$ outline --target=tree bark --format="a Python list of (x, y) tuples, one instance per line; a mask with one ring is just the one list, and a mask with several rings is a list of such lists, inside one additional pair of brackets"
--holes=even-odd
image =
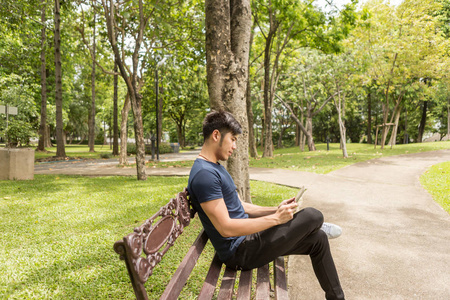
[(312, 114), (311, 110), (308, 110), (306, 118), (306, 128), (307, 130), (306, 137), (309, 151), (315, 151), (316, 149), (313, 137), (313, 129)]
[(256, 141), (255, 137), (254, 124), (253, 120), (254, 118), (253, 109), (252, 111), (251, 93), (250, 80), (248, 80), (247, 85), (246, 106), (247, 109), (248, 127), (249, 132), (248, 137), (249, 148), (250, 156), (254, 158), (258, 157)]
[[(385, 93), (385, 102), (383, 105), (383, 124), (382, 131), (381, 145), (381, 149), (384, 149), (384, 145), (385, 145), (389, 127), (385, 125), (387, 122), (389, 111), (389, 91), (391, 83), (391, 79), (389, 79), (388, 82)], [(391, 78), (395, 67), (396, 60), (398, 56), (398, 53), (395, 53), (395, 54), (392, 66), (392, 67), (390, 72)]]
[[(46, 71), (46, 56), (45, 58), (46, 50), (46, 27), (42, 25), (41, 34), (41, 51), (40, 55), (41, 65), (41, 112), (40, 118), (39, 139), (37, 150), (40, 151), (45, 151), (46, 131), (47, 109), (47, 102)], [(41, 23), (45, 25), (46, 19), (46, 0), (41, 0)]]
[(62, 70), (60, 44), (61, 44), (60, 35), (60, 25), (61, 21), (60, 16), (60, 4), (59, 0), (55, 0), (55, 4), (54, 25), (55, 26), (54, 33), (55, 60), (55, 93), (56, 115), (56, 126), (57, 148), (56, 157), (66, 157), (64, 136), (63, 129), (62, 102)]
[(127, 93), (121, 113), (121, 119), (122, 117), (121, 123), (120, 136), (121, 134), (120, 141), (120, 148), (119, 165), (126, 165), (128, 164), (127, 155), (127, 144), (128, 134), (127, 130), (128, 114), (131, 107), (130, 98), (129, 99), (129, 94)]
[(450, 96), (448, 96), (447, 113), (448, 113), (447, 118), (447, 139), (450, 140)]
[(424, 101), (422, 111), (422, 115), (419, 127), (418, 137), (417, 141), (418, 143), (422, 143), (424, 131), (425, 129), (427, 114), (427, 109), (428, 101)]
[(369, 90), (368, 97), (368, 117), (367, 134), (367, 142), (368, 144), (372, 144), (372, 124), (371, 120), (372, 116), (372, 108), (371, 97), (371, 93)]
[[(333, 98), (336, 109), (338, 113), (338, 119), (340, 135), (340, 143), (344, 158), (348, 158), (348, 155), (346, 145), (346, 132), (345, 121), (343, 117), (345, 118), (345, 95), (340, 96), (342, 92), (338, 91), (337, 100), (335, 96)], [(338, 89), (340, 89), (339, 87), (338, 85)]]
[(52, 143), (51, 142), (50, 125), (46, 125), (45, 128), (45, 139), (44, 148), (48, 148), (53, 147)]
[[(246, 100), (247, 115), (248, 123), (248, 140), (250, 156), (254, 158), (258, 157), (257, 149), (254, 130), (254, 116), (252, 108), (251, 93), (251, 88), (250, 79), (249, 77), (247, 81)], [(250, 39), (250, 47), (249, 52), (251, 52), (251, 47), (253, 43), (253, 29), (251, 30)], [(248, 65), (248, 69), (247, 73), (250, 78), (250, 61)], [(250, 54), (249, 56), (249, 61), (250, 59)]]
[(251, 19), (250, 0), (223, 1), (219, 0), (206, 0), (205, 6), (207, 75), (208, 89), (211, 109), (223, 109), (233, 114), (242, 127), (243, 134), (238, 140), (237, 149), (227, 163), (227, 168), (236, 184), (239, 195), (243, 201), (251, 202), (250, 193), (248, 165), (248, 122), (246, 110), (246, 94), (248, 75), (248, 61), (250, 45)]
[(271, 56), (271, 48), (273, 39), (276, 32), (276, 27), (271, 20), (270, 28), (266, 40), (264, 56), (264, 121), (264, 133), (265, 131), (264, 142), (263, 157), (273, 157), (273, 151), (272, 128), (272, 120), (273, 98), (270, 93), (271, 89), (271, 78), (270, 74)]
[[(158, 125), (157, 123), (158, 129), (158, 141), (159, 145), (161, 145), (162, 139), (162, 123), (163, 115), (162, 117), (163, 105), (163, 91), (162, 82), (160, 81), (159, 85), (159, 89), (158, 105)], [(181, 142), (180, 144), (180, 148), (185, 146), (184, 143), (184, 138), (183, 140), (183, 145), (181, 147)]]
[(126, 66), (126, 57), (122, 57), (116, 39), (115, 28), (117, 25), (115, 21), (115, 6), (112, 0), (109, 1), (109, 7), (105, 0), (102, 0), (102, 4), (105, 14), (108, 37), (115, 56), (115, 60), (119, 68), (120, 73), (126, 84), (134, 117), (134, 124), (136, 147), (136, 158), (137, 180), (146, 180), (147, 176), (145, 168), (145, 148), (143, 124), (142, 113), (142, 96), (140, 93), (143, 83), (143, 79), (138, 76), (140, 52), (141, 46), (143, 42), (145, 29), (148, 25), (149, 16), (144, 14), (144, 4), (142, 0), (138, 0), (139, 10), (139, 23), (136, 33), (133, 37), (134, 49), (131, 59), (132, 65), (132, 70)]
[[(119, 155), (119, 147), (118, 142), (119, 138), (118, 121), (118, 75), (114, 75), (114, 93), (113, 104), (114, 108), (113, 109), (113, 150), (112, 154), (115, 156)], [(118, 73), (117, 72), (117, 63), (114, 63), (114, 72)]]
[(177, 134), (178, 140), (180, 147), (185, 147), (185, 140), (183, 127), (182, 123), (177, 123)]
[(398, 126), (401, 112), (402, 108), (399, 104), (394, 114), (394, 119), (395, 117), (394, 124), (395, 124), (392, 130), (391, 139), (390, 137), (389, 145), (391, 145), (391, 148), (396, 145), (397, 134), (398, 130)]
[(89, 152), (95, 152), (95, 96), (96, 98), (95, 89), (95, 73), (96, 65), (95, 61), (96, 53), (96, 44), (95, 40), (96, 28), (96, 15), (94, 9), (93, 26), (93, 34), (92, 55), (92, 59), (91, 82), (91, 102), (89, 124), (89, 135), (88, 140), (89, 148)]

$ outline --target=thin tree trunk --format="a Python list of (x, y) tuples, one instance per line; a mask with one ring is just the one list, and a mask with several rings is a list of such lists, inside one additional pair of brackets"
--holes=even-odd
[[(348, 158), (348, 155), (346, 145), (346, 131), (345, 122), (342, 117), (346, 118), (345, 117), (345, 95), (341, 96), (340, 90), (337, 99), (333, 96), (335, 107), (338, 113), (338, 119), (340, 135), (340, 144), (343, 155), (344, 158)], [(339, 90), (339, 85), (338, 88)]]
[[(247, 81), (246, 98), (247, 119), (248, 121), (248, 140), (250, 156), (254, 158), (258, 157), (257, 149), (254, 130), (254, 118), (252, 106), (251, 95), (251, 90), (250, 77)], [(253, 43), (254, 29), (254, 27), (252, 27), (250, 35), (250, 40), (249, 44), (250, 44), (249, 52), (251, 52), (251, 48)], [(248, 76), (250, 76), (250, 61), (248, 64), (248, 71), (247, 69)], [(250, 59), (250, 54), (249, 56), (249, 61)]]
[(134, 124), (136, 147), (136, 158), (137, 180), (146, 180), (147, 176), (145, 168), (145, 149), (142, 113), (142, 95), (139, 93), (143, 83), (142, 79), (138, 75), (138, 71), (140, 52), (141, 47), (143, 42), (145, 29), (148, 24), (149, 15), (144, 15), (144, 4), (142, 0), (138, 0), (139, 10), (139, 14), (140, 24), (139, 29), (134, 37), (134, 48), (131, 60), (133, 67), (133, 71), (127, 69), (125, 59), (121, 54), (116, 39), (115, 28), (117, 24), (115, 22), (115, 6), (112, 0), (111, 0), (108, 7), (107, 1), (102, 1), (102, 5), (105, 13), (107, 32), (108, 30), (108, 37), (114, 53), (116, 63), (117, 63), (121, 74), (127, 86), (127, 87), (134, 116)]
[[(162, 139), (162, 122), (163, 116), (162, 118), (163, 104), (163, 95), (162, 80), (160, 80), (159, 88), (158, 107), (158, 125), (157, 123), (158, 129), (158, 141), (159, 145), (161, 145)], [(180, 145), (180, 147), (185, 147), (184, 143), (183, 141), (183, 146)]]
[(447, 139), (450, 140), (450, 95), (448, 98), (447, 113), (448, 113), (447, 120)]
[(53, 146), (51, 142), (50, 129), (50, 125), (46, 125), (45, 128), (45, 140), (44, 147), (47, 148), (53, 147)]
[[(39, 139), (37, 151), (45, 151), (46, 131), (47, 107), (47, 102), (46, 71), (46, 59), (45, 55), (46, 51), (46, 27), (42, 25), (41, 34), (41, 55), (40, 53), (41, 66), (41, 113), (39, 133), (40, 134)], [(46, 0), (41, 0), (41, 23), (45, 25), (46, 19)]]
[(177, 133), (178, 141), (180, 145), (180, 147), (184, 147), (185, 146), (184, 139), (183, 127), (181, 123), (177, 123)]
[(60, 35), (60, 25), (61, 21), (60, 16), (60, 5), (59, 0), (55, 0), (55, 6), (54, 27), (55, 25), (54, 34), (55, 60), (55, 95), (56, 117), (56, 126), (57, 148), (56, 157), (66, 157), (64, 136), (63, 129), (62, 102), (62, 70), (60, 44), (61, 44)]
[(129, 99), (129, 94), (127, 93), (121, 113), (121, 118), (122, 118), (121, 122), (120, 135), (121, 135), (120, 140), (120, 148), (119, 165), (126, 165), (128, 164), (127, 153), (127, 146), (128, 134), (127, 130), (128, 114), (131, 107), (130, 98)]
[(313, 137), (313, 133), (312, 116), (312, 112), (309, 110), (307, 114), (306, 120), (307, 126), (306, 125), (307, 129), (308, 132), (306, 136), (308, 145), (309, 151), (315, 151), (316, 149)]
[(417, 141), (418, 143), (422, 143), (424, 131), (425, 129), (427, 114), (427, 107), (428, 101), (424, 101), (422, 111), (422, 115), (419, 127), (418, 139)]
[(247, 83), (246, 105), (247, 110), (248, 126), (249, 133), (248, 135), (248, 139), (250, 156), (254, 158), (258, 157), (256, 142), (255, 138), (254, 125), (254, 121), (253, 123), (254, 117), (252, 108), (251, 95), (251, 91), (250, 80), (248, 80)]
[(372, 144), (373, 143), (372, 140), (372, 105), (371, 92), (369, 92), (368, 95), (368, 116), (367, 135), (367, 142), (368, 144)]
[(408, 144), (409, 140), (409, 137), (407, 132), (408, 122), (408, 112), (405, 106), (405, 116), (404, 133), (404, 144)]
[[(114, 76), (114, 96), (113, 103), (114, 101), (113, 107), (114, 105), (113, 112), (113, 150), (112, 154), (115, 156), (119, 155), (119, 147), (118, 142), (119, 138), (118, 121), (118, 76), (116, 73)], [(117, 73), (117, 64), (115, 61), (114, 66), (114, 72)]]
[(275, 30), (272, 25), (267, 36), (264, 55), (264, 121), (265, 119), (264, 126), (265, 135), (264, 138), (264, 144), (263, 157), (273, 157), (273, 152), (272, 129), (272, 114), (273, 98), (270, 94), (271, 89), (270, 86), (270, 69), (271, 47), (272, 41), (275, 34)]
[(91, 108), (89, 122), (89, 137), (88, 141), (89, 147), (89, 152), (95, 152), (95, 96), (96, 98), (95, 89), (95, 72), (96, 66), (95, 62), (96, 52), (96, 44), (95, 40), (96, 28), (96, 16), (95, 11), (94, 9), (93, 28), (93, 34), (92, 57), (92, 61), (91, 84), (91, 97), (92, 95), (91, 104)]
[(396, 145), (396, 141), (397, 137), (398, 127), (401, 111), (402, 109), (400, 105), (399, 105), (396, 110), (395, 113), (395, 117), (394, 124), (395, 124), (392, 130), (391, 139), (390, 137), (389, 145), (391, 145), (391, 148)]
[[(383, 105), (383, 123), (382, 132), (381, 149), (384, 149), (384, 145), (385, 145), (389, 127), (385, 125), (387, 122), (389, 111), (389, 91), (391, 83), (391, 79), (389, 79), (388, 82), (385, 93), (385, 102)], [(393, 64), (390, 72), (391, 78), (393, 73), (395, 66), (396, 60), (398, 56), (398, 53), (395, 53)]]

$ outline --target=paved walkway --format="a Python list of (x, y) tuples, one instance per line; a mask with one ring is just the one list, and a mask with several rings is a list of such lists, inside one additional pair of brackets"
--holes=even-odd
[[(251, 179), (273, 182), (294, 187), (306, 186), (307, 191), (304, 197), (303, 206), (314, 206), (324, 213), (326, 221), (337, 223), (343, 227), (343, 234), (340, 238), (330, 241), (333, 254), (347, 299), (416, 299), (443, 300), (450, 299), (450, 217), (419, 184), (419, 176), (430, 166), (443, 161), (450, 161), (450, 150), (429, 152), (382, 158), (360, 163), (323, 175), (286, 170), (250, 168)], [(304, 256), (291, 256), (289, 262), (289, 282), (291, 299), (322, 300), (324, 296), (313, 273), (309, 258)], [(135, 168), (118, 168), (109, 164), (97, 165), (93, 164), (77, 167), (77, 162), (60, 169), (54, 164), (36, 165), (36, 174), (124, 175), (135, 175)], [(169, 168), (167, 169), (147, 169), (149, 175), (187, 175), (190, 168)]]

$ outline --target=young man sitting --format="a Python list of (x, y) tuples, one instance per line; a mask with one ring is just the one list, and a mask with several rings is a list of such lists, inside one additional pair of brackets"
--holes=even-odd
[(321, 212), (313, 208), (305, 208), (296, 213), (297, 204), (293, 198), (282, 201), (278, 207), (263, 207), (241, 201), (238, 194), (233, 179), (219, 161), (226, 161), (236, 148), (236, 142), (242, 131), (239, 122), (229, 113), (221, 111), (209, 113), (205, 118), (203, 126), (204, 143), (202, 149), (191, 170), (188, 185), (188, 189), (192, 204), (197, 211), (203, 226), (215, 249), (221, 261), (231, 268), (245, 270), (261, 267), (280, 256), (298, 254), (310, 256), (315, 273), (327, 299), (345, 299), (330, 250), (327, 234), (331, 237), (340, 236), (340, 228), (332, 224), (323, 224), (323, 216)]

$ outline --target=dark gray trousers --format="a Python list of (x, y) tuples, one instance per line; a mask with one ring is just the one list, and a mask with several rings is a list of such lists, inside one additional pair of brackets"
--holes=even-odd
[(314, 271), (322, 288), (325, 292), (326, 299), (344, 299), (344, 294), (341, 287), (333, 259), (330, 250), (328, 239), (325, 233), (320, 229), (323, 223), (323, 216), (321, 212), (313, 208), (305, 208), (294, 215), (293, 219), (287, 223), (270, 228), (264, 231), (247, 236), (238, 248), (235, 253), (225, 264), (229, 267), (235, 269), (247, 270), (260, 267), (272, 261), (279, 256), (292, 255), (309, 255), (311, 259)]

